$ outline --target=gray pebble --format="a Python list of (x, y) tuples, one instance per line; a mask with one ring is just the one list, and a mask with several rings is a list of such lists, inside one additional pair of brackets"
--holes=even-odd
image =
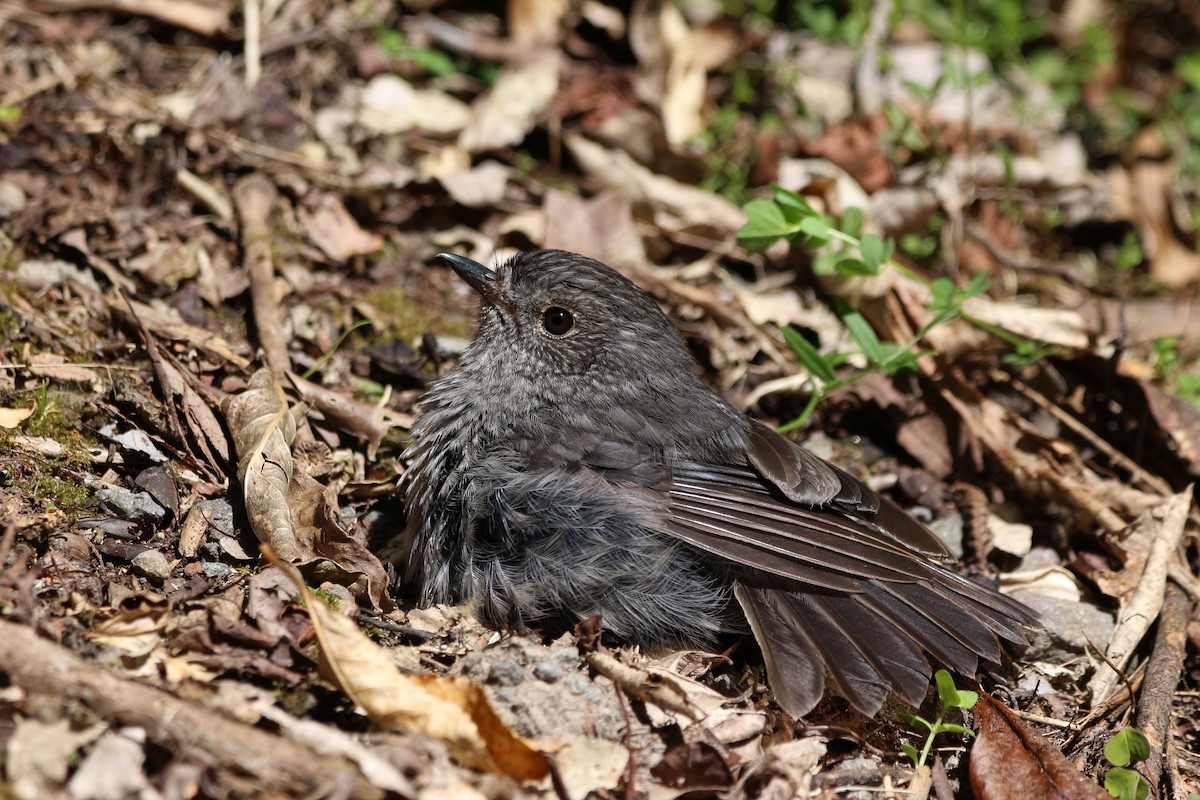
[(564, 673), (562, 665), (556, 660), (541, 661), (534, 665), (533, 669), (533, 673), (536, 678), (547, 683), (554, 683), (560, 680), (564, 677)]
[(490, 666), (488, 676), (488, 682), (504, 686), (516, 686), (523, 682), (526, 676), (524, 668), (518, 663), (510, 659), (502, 659), (495, 660)]
[(151, 580), (159, 582), (165, 581), (170, 575), (171, 567), (167, 559), (159, 550), (149, 549), (135, 555), (130, 563), (133, 570), (137, 573)]
[(587, 678), (583, 673), (576, 672), (567, 676), (564, 685), (571, 694), (580, 695), (586, 693), (591, 686)]
[(225, 563), (208, 561), (201, 564), (201, 574), (208, 578), (220, 581), (228, 580), (233, 575), (233, 570), (231, 566)]
[(148, 492), (132, 492), (123, 488), (114, 486), (102, 488), (96, 491), (96, 496), (105, 507), (126, 519), (135, 520), (146, 520), (156, 524), (161, 523), (166, 519), (167, 510), (157, 503)]

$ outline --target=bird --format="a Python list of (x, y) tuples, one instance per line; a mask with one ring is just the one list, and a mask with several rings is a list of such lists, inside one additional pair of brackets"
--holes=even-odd
[(873, 717), (892, 693), (911, 706), (921, 705), (934, 663), (973, 677), (982, 661), (999, 662), (1004, 641), (1019, 646), (1037, 617), (1022, 604), (953, 571), (951, 551), (928, 528), (858, 479), (740, 411), (703, 383), (684, 339), (652, 297), (601, 261), (555, 249), (518, 254), (491, 269), (462, 255), (438, 254), (482, 299), (477, 332), (455, 367), (429, 385), (404, 454), (403, 491), (408, 519), (397, 541), (402, 582), (414, 587), (419, 604), (467, 604), (479, 620), (498, 629), (569, 626), (600, 613), (606, 635), (640, 647), (713, 646), (726, 636), (752, 634), (761, 651), (769, 685), (780, 708), (797, 719), (809, 713), (827, 693), (842, 695), (853, 709)]

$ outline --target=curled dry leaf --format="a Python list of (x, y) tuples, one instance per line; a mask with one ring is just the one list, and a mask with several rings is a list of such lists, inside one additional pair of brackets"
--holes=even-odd
[(303, 555), (297, 541), (289, 501), (289, 486), (294, 471), (290, 446), (296, 432), (296, 420), (290, 412), (282, 390), (274, 380), (270, 370), (264, 368), (253, 374), (245, 391), (226, 399), (223, 406), (234, 442), (238, 461), (238, 477), (251, 527), (259, 541), (270, 546), (280, 557), (290, 562), (303, 560)]
[(467, 679), (427, 675), (402, 675), (386, 652), (361, 633), (354, 621), (335, 611), (309, 591), (300, 575), (264, 547), (264, 555), (292, 579), (307, 607), (320, 647), (322, 668), (354, 702), (361, 706), (377, 725), (432, 737), (446, 743), (453, 757), (466, 766), (503, 775), (525, 783), (545, 778), (549, 769), (544, 755), (505, 726), (488, 702), (482, 687)]
[(267, 368), (254, 373), (245, 392), (227, 399), (224, 406), (238, 455), (238, 472), (249, 522), (257, 538), (289, 562), (312, 565), (308, 574), (318, 580), (331, 580), (348, 586), (356, 597), (365, 598), (373, 609), (392, 607), (386, 592), (387, 575), (380, 561), (362, 542), (350, 536), (338, 521), (336, 493), (310, 476), (296, 470), (291, 450), (299, 416), (305, 411), (303, 405), (289, 410), (284, 394)]
[(1065, 800), (1112, 800), (1107, 792), (1081, 774), (1065, 756), (1031, 729), (1015, 714), (987, 694), (981, 694), (974, 711), (978, 737), (971, 751), (970, 776), (974, 796), (980, 800), (1026, 800), (1030, 798), (1061, 798)]

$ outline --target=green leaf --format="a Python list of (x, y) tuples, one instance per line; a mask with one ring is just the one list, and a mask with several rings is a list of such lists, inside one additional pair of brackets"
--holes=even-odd
[(811, 238), (803, 245), (808, 248), (827, 243), (832, 235), (832, 227), (827, 220), (819, 216), (812, 216), (800, 220), (797, 227), (799, 231)]
[(850, 312), (843, 315), (842, 320), (852, 338), (858, 345), (872, 365), (882, 365), (885, 361), (885, 353), (880, 341), (868, 322), (859, 312)]
[(1114, 735), (1105, 743), (1104, 750), (1105, 757), (1113, 766), (1122, 767), (1148, 758), (1150, 752), (1149, 743), (1145, 736), (1132, 727), (1125, 727)]
[(934, 724), (918, 715), (907, 712), (897, 712), (899, 717), (912, 727), (916, 728), (920, 727), (931, 733), (934, 729)]
[(743, 209), (748, 221), (735, 234), (740, 245), (753, 252), (764, 250), (780, 238), (793, 236), (797, 231), (796, 224), (785, 217), (783, 210), (775, 201), (763, 199), (748, 202)]
[(884, 369), (888, 375), (892, 376), (906, 369), (914, 368), (919, 357), (927, 350), (920, 353), (915, 352), (902, 345), (891, 342), (880, 342), (882, 357), (878, 365)]
[(1131, 770), (1120, 768), (1113, 768), (1105, 776), (1104, 785), (1109, 794), (1118, 800), (1145, 800), (1149, 793), (1149, 787), (1146, 781), (1137, 773)]
[(835, 259), (834, 270), (839, 275), (850, 277), (875, 276), (879, 274), (879, 270), (864, 261), (850, 257), (838, 254)]
[(939, 697), (944, 705), (948, 707), (957, 707), (965, 709), (973, 708), (978, 699), (978, 693), (971, 691), (958, 689), (948, 671), (940, 668), (935, 674), (935, 679), (937, 686)]
[(866, 264), (872, 267), (876, 273), (890, 255), (888, 246), (882, 238), (874, 234), (867, 234), (862, 237), (860, 244), (860, 251)]
[(942, 723), (938, 729), (938, 733), (955, 733), (975, 737), (975, 732), (969, 728), (955, 723)]
[(865, 214), (862, 209), (855, 207), (850, 207), (845, 210), (840, 220), (841, 230), (849, 236), (857, 238), (861, 236), (863, 226), (865, 222)]
[(797, 193), (776, 185), (773, 188), (775, 202), (782, 207), (787, 208), (796, 215), (792, 218), (798, 219), (802, 217), (819, 216), (818, 213), (804, 197)]
[(819, 253), (813, 261), (813, 270), (814, 274), (822, 276), (829, 276), (837, 273), (839, 260), (842, 258), (841, 254), (830, 250), (826, 250)]
[(919, 762), (920, 755), (918, 750), (913, 745), (906, 743), (902, 743), (901, 746), (902, 751), (911, 759), (915, 767), (922, 766)]
[(1185, 81), (1189, 84), (1193, 91), (1200, 92), (1200, 51), (1193, 51), (1179, 57), (1176, 61), (1175, 65), (1176, 73)]
[(825, 383), (831, 383), (836, 380), (836, 374), (833, 366), (825, 356), (801, 334), (789, 326), (783, 326), (781, 330), (786, 342), (795, 354), (802, 366)]

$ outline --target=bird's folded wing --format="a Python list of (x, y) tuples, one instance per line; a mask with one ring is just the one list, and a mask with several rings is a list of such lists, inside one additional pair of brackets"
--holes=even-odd
[(974, 674), (980, 659), (999, 660), (999, 637), (1024, 644), (1021, 626), (1034, 623), (1035, 617), (1021, 604), (952, 572), (933, 557), (941, 550), (926, 544), (917, 552), (909, 542), (934, 535), (884, 499), (877, 514), (855, 513), (834, 502), (818, 509), (792, 501), (749, 467), (704, 465), (680, 463), (668, 485), (668, 533), (727, 560), (736, 581), (734, 592), (763, 651), (771, 681), (782, 706), (795, 716), (807, 713), (822, 696), (826, 674), (857, 710), (874, 715), (891, 690), (915, 706), (924, 696), (930, 670), (929, 657), (961, 673)]
[[(816, 508), (789, 500), (749, 467), (701, 465), (682, 462), (665, 488), (668, 499), (668, 525), (670, 533), (696, 546), (729, 559), (811, 587), (854, 592), (864, 578), (903, 582), (929, 579), (931, 572), (930, 555), (939, 554), (929, 543), (918, 551), (909, 544), (915, 536), (905, 528), (903, 536), (877, 525), (867, 514), (848, 511), (836, 506)], [(911, 527), (921, 527), (914, 521), (906, 520)], [(927, 531), (920, 536), (933, 538)]]

